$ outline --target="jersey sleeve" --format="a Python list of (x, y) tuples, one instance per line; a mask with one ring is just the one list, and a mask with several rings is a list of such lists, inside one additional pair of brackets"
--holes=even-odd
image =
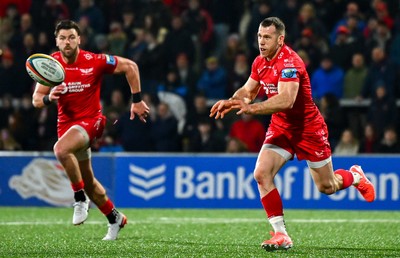
[(107, 54), (96, 54), (96, 61), (98, 68), (99, 69), (103, 70), (101, 71), (107, 74), (112, 74), (114, 71), (118, 63), (118, 59), (115, 56)]
[(304, 64), (302, 61), (295, 57), (291, 57), (283, 59), (282, 58), (281, 65), (281, 69), (279, 75), (279, 81), (286, 82), (300, 82), (301, 75), (304, 71), (305, 69)]

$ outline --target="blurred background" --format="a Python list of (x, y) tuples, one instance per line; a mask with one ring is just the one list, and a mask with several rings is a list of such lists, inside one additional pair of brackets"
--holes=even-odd
[[(106, 131), (92, 149), (97, 152), (180, 152), (257, 153), (262, 143), (270, 116), (230, 115), (220, 122), (208, 117), (210, 107), (216, 99), (229, 98), (248, 78), (253, 60), (258, 54), (256, 35), (260, 21), (269, 16), (279, 16), (286, 24), (286, 43), (297, 51), (305, 63), (312, 83), (313, 95), (328, 125), (332, 149), (335, 155), (352, 155), (360, 153), (400, 153), (400, 146), (398, 141), (399, 127), (398, 110), (400, 102), (400, 24), (399, 1), (378, 0), (340, 1), (316, 0), (310, 1), (290, 0), (56, 0), (1, 0), (0, 8), (0, 150), (19, 151), (51, 151), (56, 138), (56, 104), (36, 111), (32, 106), (31, 99), (34, 83), (25, 70), (24, 62), (33, 53), (51, 53), (55, 51), (54, 27), (58, 20), (71, 19), (79, 23), (82, 31), (81, 49), (123, 56), (135, 61), (140, 67), (143, 97), (152, 110), (152, 116), (147, 124), (129, 120), (130, 91), (124, 76), (108, 75), (104, 77), (101, 99), (105, 114), (109, 119)], [(261, 93), (256, 101), (264, 99)]]

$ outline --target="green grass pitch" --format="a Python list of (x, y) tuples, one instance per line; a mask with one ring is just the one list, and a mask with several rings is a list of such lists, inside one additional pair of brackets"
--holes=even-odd
[(332, 257), (400, 257), (400, 211), (338, 211), (316, 210), (286, 210), (286, 222), (288, 230), (294, 242), (294, 247), (287, 251), (278, 251), (269, 253), (260, 248), (260, 243), (267, 238), (270, 227), (266, 222), (264, 210), (174, 209), (119, 209), (128, 216), (128, 224), (120, 233), (118, 241), (101, 241), (107, 230), (107, 220), (95, 207), (91, 209), (88, 220), (81, 226), (72, 226), (72, 208), (46, 208), (0, 207), (0, 257), (185, 257)]

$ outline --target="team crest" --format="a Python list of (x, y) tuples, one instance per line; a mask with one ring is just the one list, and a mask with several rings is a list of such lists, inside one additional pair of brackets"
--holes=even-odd
[(282, 73), (281, 77), (284, 78), (297, 78), (296, 71), (297, 73), (297, 69), (293, 68), (287, 68), (282, 70)]

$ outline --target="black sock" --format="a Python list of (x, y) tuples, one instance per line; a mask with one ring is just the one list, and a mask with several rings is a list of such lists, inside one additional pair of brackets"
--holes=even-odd
[(85, 190), (80, 190), (76, 192), (74, 192), (74, 198), (76, 202), (82, 201), (80, 202), (82, 202), (86, 201), (86, 197), (84, 191)]
[(116, 219), (118, 214), (120, 213), (114, 208), (110, 213), (106, 215), (107, 218), (110, 224), (112, 224), (116, 223)]

